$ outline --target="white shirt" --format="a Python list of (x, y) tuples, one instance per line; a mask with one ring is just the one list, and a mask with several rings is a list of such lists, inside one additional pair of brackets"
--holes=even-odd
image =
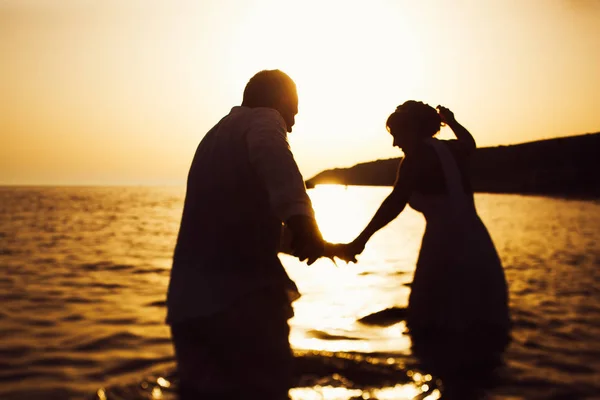
[(304, 180), (295, 161), (288, 142), (286, 124), (279, 112), (270, 108), (250, 108), (237, 106), (232, 109), (230, 115), (250, 114), (250, 126), (246, 137), (250, 162), (261, 179), (266, 184), (273, 210), (282, 221), (286, 221), (291, 216), (300, 214), (314, 217), (312, 205), (306, 191)]
[(243, 295), (267, 286), (274, 285), (285, 290), (295, 290), (295, 285), (288, 277), (277, 255), (279, 246), (282, 223), (294, 215), (314, 216), (311, 202), (306, 192), (303, 178), (293, 157), (287, 138), (286, 124), (278, 111), (270, 108), (250, 108), (238, 106), (213, 127), (200, 142), (189, 172), (184, 209), (173, 262), (167, 302), (168, 309), (167, 322), (174, 323), (212, 314), (229, 306)]

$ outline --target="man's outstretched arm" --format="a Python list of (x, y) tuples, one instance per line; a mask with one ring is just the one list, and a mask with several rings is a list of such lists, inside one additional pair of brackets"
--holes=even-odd
[(260, 116), (255, 117), (248, 133), (247, 140), (250, 162), (267, 189), (271, 206), (274, 212), (292, 233), (291, 246), (291, 252), (302, 261), (307, 260), (309, 265), (323, 255), (324, 247), (323, 240), (315, 219), (311, 201), (307, 194), (303, 178), (296, 163), (287, 140), (287, 134), (284, 121), (275, 110), (261, 109)]

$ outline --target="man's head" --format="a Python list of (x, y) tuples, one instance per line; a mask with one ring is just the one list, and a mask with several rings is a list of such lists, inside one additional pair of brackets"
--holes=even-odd
[(287, 126), (287, 131), (290, 133), (295, 122), (295, 116), (298, 112), (298, 97), (294, 81), (286, 74), (279, 70), (263, 70), (254, 75), (247, 84), (244, 91), (242, 106), (253, 108), (256, 107), (269, 107), (277, 110), (282, 116)]

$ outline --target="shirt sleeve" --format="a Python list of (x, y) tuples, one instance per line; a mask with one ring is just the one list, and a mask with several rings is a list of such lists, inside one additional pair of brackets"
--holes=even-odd
[(287, 138), (285, 123), (277, 111), (269, 109), (257, 109), (251, 119), (250, 126), (246, 137), (250, 162), (256, 173), (267, 189), (272, 209), (277, 216), (284, 222), (294, 215), (306, 215), (314, 218), (314, 213), (310, 199), (306, 191), (305, 183), (293, 156)]

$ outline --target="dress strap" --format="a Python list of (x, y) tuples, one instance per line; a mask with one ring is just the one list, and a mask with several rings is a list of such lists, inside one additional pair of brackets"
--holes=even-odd
[(443, 144), (440, 140), (433, 138), (425, 139), (425, 142), (434, 148), (440, 161), (447, 186), (448, 192), (454, 204), (459, 208), (463, 207), (468, 204), (468, 198), (464, 190), (460, 172), (458, 166), (454, 157), (446, 145)]

